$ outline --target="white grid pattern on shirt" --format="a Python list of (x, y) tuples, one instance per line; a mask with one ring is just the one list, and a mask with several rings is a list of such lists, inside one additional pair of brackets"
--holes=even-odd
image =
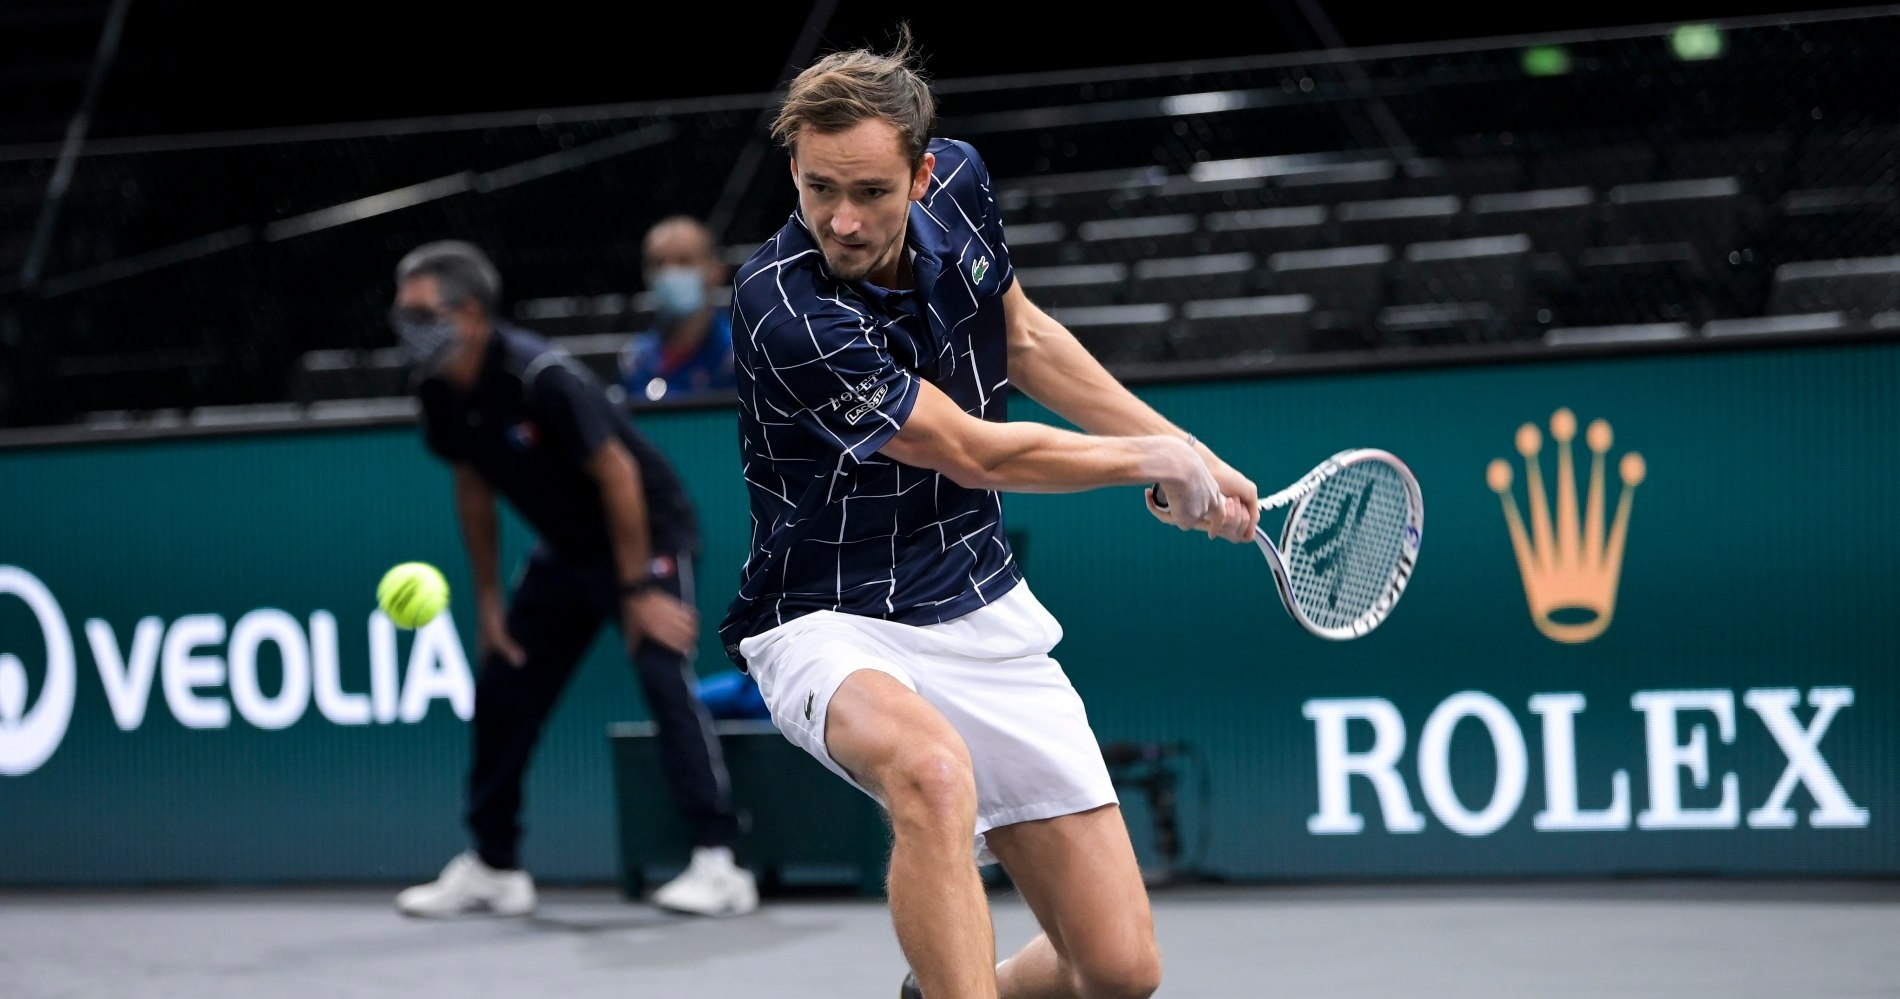
[[(890, 407), (915, 391), (911, 381), (922, 373), (903, 370), (902, 356), (914, 349), (919, 364), (936, 364), (931, 379), (974, 415), (987, 418), (1008, 385), (1004, 352), (983, 347), (962, 328), (984, 312), (967, 259), (972, 248), (991, 264), (990, 280), (1001, 283), (1011, 270), (985, 238), (980, 220), (996, 212), (991, 191), (967, 158), (947, 156), (940, 147), (940, 163), (956, 158), (912, 210), (911, 222), (938, 247), (943, 271), (926, 305), (932, 332), (924, 336), (880, 315), (850, 287), (831, 280), (798, 214), (742, 270), (733, 309), (741, 359), (739, 404), (742, 469), (752, 500), (752, 547), (740, 600), (769, 604), (765, 627), (814, 608), (926, 619), (933, 607), (993, 599), (1017, 580), (1017, 567), (1002, 534), (1001, 496), (956, 485), (934, 471), (901, 465), (863, 448), (898, 428)], [(892, 357), (897, 371), (884, 370), (885, 397), (863, 415), (870, 418), (861, 435), (849, 433), (835, 413), (839, 400), (862, 398), (852, 376), (831, 366), (840, 357), (862, 358), (875, 353)], [(837, 391), (817, 399), (812, 365), (823, 366)], [(759, 281), (770, 281), (769, 294), (760, 294)], [(927, 533), (935, 543), (916, 544)], [(914, 493), (928, 486), (928, 500)]]

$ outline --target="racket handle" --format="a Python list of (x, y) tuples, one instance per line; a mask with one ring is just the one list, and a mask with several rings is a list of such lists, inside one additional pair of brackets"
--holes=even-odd
[(1152, 487), (1153, 499), (1155, 506), (1161, 509), (1167, 509), (1168, 505), (1164, 491), (1159, 483), (1155, 483)]

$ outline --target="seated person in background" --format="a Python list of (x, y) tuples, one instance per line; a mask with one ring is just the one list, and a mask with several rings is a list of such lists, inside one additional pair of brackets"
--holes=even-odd
[(621, 382), (632, 404), (697, 394), (731, 392), (735, 384), (729, 308), (715, 301), (714, 293), (724, 286), (728, 272), (717, 253), (711, 231), (696, 218), (676, 214), (660, 220), (649, 229), (643, 242), (643, 273), (653, 308), (653, 328), (632, 336), (620, 357)]

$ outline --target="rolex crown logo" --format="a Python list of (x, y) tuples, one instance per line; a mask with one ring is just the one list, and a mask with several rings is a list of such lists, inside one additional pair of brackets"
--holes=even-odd
[(1635, 487), (1646, 477), (1646, 464), (1639, 453), (1626, 453), (1617, 464), (1622, 485), (1612, 525), (1605, 531), (1605, 458), (1612, 445), (1611, 425), (1599, 418), (1587, 428), (1586, 442), (1591, 454), (1587, 499), (1580, 519), (1572, 445), (1578, 423), (1568, 408), (1556, 410), (1549, 423), (1550, 437), (1558, 444), (1555, 524), (1546, 498), (1539, 458), (1544, 439), (1535, 424), (1525, 423), (1516, 432), (1516, 449), (1523, 458), (1530, 529), (1528, 535), (1512, 493), (1513, 471), (1506, 459), (1494, 459), (1487, 468), (1487, 484), (1499, 495), (1533, 621), (1540, 632), (1560, 643), (1583, 643), (1606, 631), (1613, 615)]

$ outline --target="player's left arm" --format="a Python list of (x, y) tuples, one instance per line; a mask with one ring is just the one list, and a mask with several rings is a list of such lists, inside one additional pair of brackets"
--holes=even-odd
[(1099, 362), (1068, 329), (1031, 301), (1018, 280), (1003, 294), (1010, 383), (1058, 416), (1093, 435), (1126, 436), (1166, 434), (1192, 439), (1223, 492), (1235, 499), (1244, 519), (1228, 523), (1214, 534), (1236, 540), (1250, 540), (1259, 516), (1257, 486), (1211, 450), (1132, 393)]

